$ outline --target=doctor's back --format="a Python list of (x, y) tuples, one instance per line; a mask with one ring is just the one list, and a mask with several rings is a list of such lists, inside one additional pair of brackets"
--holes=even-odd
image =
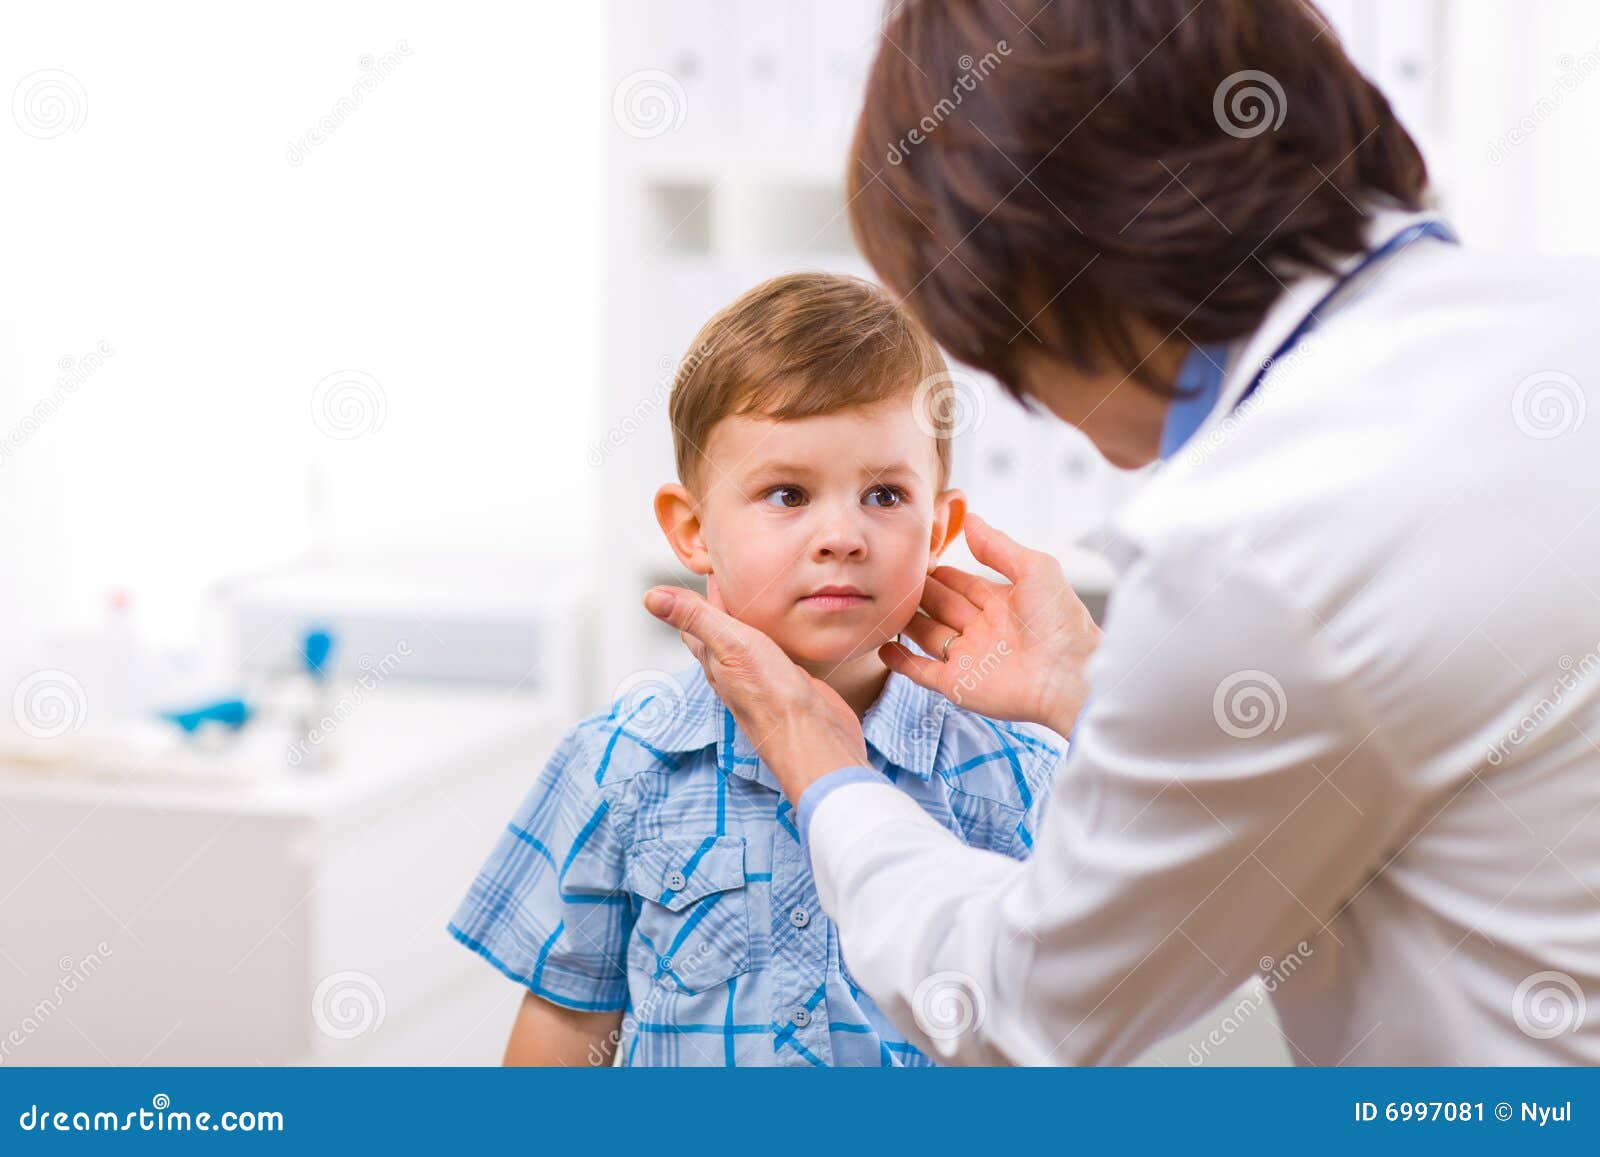
[[(1600, 942), (1600, 412), (1600, 349), (1596, 345), (1600, 262), (1508, 258), (1427, 240), (1364, 272), (1316, 316), (1310, 333), (1283, 353), (1242, 407), (1229, 408), (1243, 381), (1292, 334), (1330, 281), (1292, 286), (1230, 369), (1221, 405), (1121, 516), (1114, 535), (1124, 574), (1110, 606), (1107, 645), (1090, 670), (1095, 708), (1084, 715), (1082, 747), (1112, 765), (1166, 761), (1199, 802), (1191, 817), (1122, 814), (1115, 779), (1078, 785), (1100, 831), (1122, 823), (1132, 852), (1212, 826), (1218, 855), (1249, 860), (1207, 895), (1187, 897), (1219, 960), (1230, 948), (1229, 902), (1266, 915), (1269, 930), (1249, 929), (1261, 949), (1299, 942), (1293, 976), (1270, 988), (1294, 1052), (1301, 1063), (1600, 1063)], [(1160, 951), (1142, 967), (1156, 981)], [(1139, 729), (1161, 715), (1159, 735)]]

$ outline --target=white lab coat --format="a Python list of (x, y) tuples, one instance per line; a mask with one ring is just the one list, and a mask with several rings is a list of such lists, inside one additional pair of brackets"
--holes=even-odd
[[(1027, 864), (964, 847), (892, 787), (846, 784), (820, 799), (808, 836), (818, 889), (853, 974), (914, 1042), (950, 1063), (1123, 1063), (1194, 1020), (1253, 975), (1271, 992), (1294, 1058), (1304, 1064), (1600, 1064), (1600, 411), (1600, 272), (1600, 262), (1513, 259), (1427, 239), (1353, 280), (1304, 343), (1276, 363), (1244, 411), (1228, 413), (1251, 377), (1334, 281), (1317, 276), (1294, 283), (1230, 364), (1218, 408), (1115, 521), (1121, 573), (1089, 675), (1092, 693)], [(1417, 219), (1388, 212), (1374, 217), (1373, 248)]]

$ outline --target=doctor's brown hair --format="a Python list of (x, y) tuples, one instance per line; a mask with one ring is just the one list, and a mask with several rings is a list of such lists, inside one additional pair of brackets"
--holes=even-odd
[(1172, 391), (1144, 369), (1131, 322), (1197, 344), (1231, 341), (1253, 332), (1289, 280), (1362, 248), (1373, 204), (1422, 209), (1428, 182), (1426, 163), (1380, 91), (1358, 71), (1317, 9), (1301, 0), (909, 0), (888, 15), (852, 148), (847, 192), (853, 233), (875, 270), (951, 355), (992, 374), (1026, 405), (1017, 356), (1027, 348), (1083, 369), (1114, 368), (1160, 394)]

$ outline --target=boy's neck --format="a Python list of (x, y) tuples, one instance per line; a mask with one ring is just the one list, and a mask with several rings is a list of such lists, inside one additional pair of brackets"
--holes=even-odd
[(890, 672), (875, 650), (871, 650), (844, 665), (799, 663), (803, 668), (829, 685), (855, 712), (858, 718), (862, 717), (880, 695)]

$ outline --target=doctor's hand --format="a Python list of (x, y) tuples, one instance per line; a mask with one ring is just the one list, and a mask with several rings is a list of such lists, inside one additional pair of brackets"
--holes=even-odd
[(795, 664), (768, 635), (726, 614), (714, 579), (708, 581), (708, 599), (682, 588), (654, 587), (643, 596), (646, 609), (679, 630), (686, 645), (704, 668), (710, 683), (794, 804), (808, 786), (827, 773), (848, 766), (870, 766), (859, 720), (853, 711), (833, 689)]
[(879, 652), (887, 666), (970, 710), (999, 719), (1040, 723), (1065, 736), (1070, 734), (1088, 693), (1084, 670), (1099, 641), (1100, 631), (1068, 582), (1057, 559), (1045, 553), (1027, 549), (976, 516), (968, 514), (965, 535), (974, 557), (1012, 581), (1000, 584), (947, 565), (936, 568), (927, 579), (919, 613), (905, 631), (931, 658), (919, 657), (897, 642), (885, 644)]

